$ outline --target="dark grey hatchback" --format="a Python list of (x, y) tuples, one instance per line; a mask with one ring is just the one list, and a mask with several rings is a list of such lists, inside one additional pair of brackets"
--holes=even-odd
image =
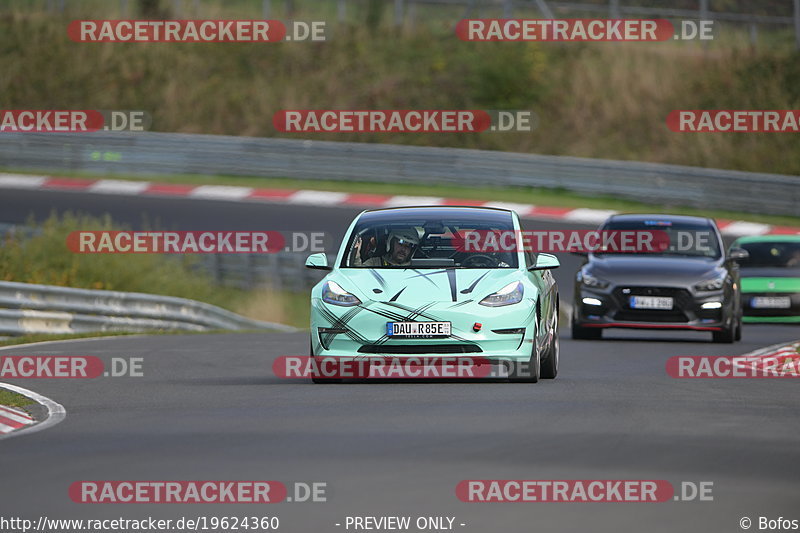
[(714, 342), (729, 343), (740, 340), (742, 317), (738, 261), (747, 257), (747, 251), (733, 247), (726, 257), (719, 230), (713, 220), (707, 218), (671, 215), (613, 215), (601, 225), (600, 231), (664, 231), (669, 238), (667, 247), (657, 252), (638, 253), (602, 252), (588, 253), (586, 261), (577, 272), (575, 280), (575, 297), (572, 320), (572, 339), (600, 339), (604, 328), (675, 329), (711, 331)]

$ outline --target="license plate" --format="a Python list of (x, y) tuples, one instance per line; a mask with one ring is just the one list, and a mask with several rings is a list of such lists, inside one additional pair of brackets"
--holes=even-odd
[(751, 300), (751, 308), (764, 308), (783, 309), (787, 309), (791, 307), (791, 298), (787, 296), (788, 297), (753, 297)]
[(449, 337), (451, 333), (451, 322), (387, 322), (387, 335), (391, 337), (420, 338)]
[(671, 310), (673, 307), (673, 297), (662, 297), (640, 296), (630, 296), (630, 307), (634, 309), (650, 309)]

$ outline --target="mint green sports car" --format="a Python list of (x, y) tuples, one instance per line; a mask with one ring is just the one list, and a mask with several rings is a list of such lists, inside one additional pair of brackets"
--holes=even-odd
[(742, 237), (731, 246), (742, 248), (748, 252), (749, 258), (740, 262), (742, 302), (745, 322), (800, 322), (800, 235), (762, 235), (764, 236)]
[[(550, 270), (560, 265), (553, 255), (525, 251), (515, 245), (507, 249), (497, 247), (473, 251), (465, 249), (458, 237), (466, 232), (520, 232), (518, 215), (511, 210), (477, 207), (453, 207), (437, 206), (392, 208), (366, 211), (357, 216), (349, 228), (333, 265), (329, 265), (325, 254), (314, 254), (307, 259), (306, 267), (331, 271), (311, 291), (311, 355), (315, 358), (365, 358), (454, 357), (477, 358), (508, 367), (511, 381), (536, 382), (540, 378), (555, 378), (558, 370), (559, 351), (558, 330), (558, 289)], [(314, 377), (317, 383), (339, 381)]]

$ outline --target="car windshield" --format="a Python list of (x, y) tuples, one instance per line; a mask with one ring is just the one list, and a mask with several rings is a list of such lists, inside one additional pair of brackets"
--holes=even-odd
[[(721, 255), (721, 251), (717, 233), (711, 225), (686, 222), (680, 221), (652, 219), (654, 220), (611, 220), (602, 227), (602, 231), (660, 231), (665, 233), (668, 237), (669, 246), (661, 252), (649, 252), (641, 255), (656, 256), (681, 256), (702, 257), (718, 259)], [(602, 252), (594, 255), (610, 255), (614, 253), (624, 253), (629, 256), (631, 253), (619, 252)]]
[(404, 209), (369, 212), (362, 216), (348, 239), (341, 267), (358, 268), (512, 268), (518, 267), (517, 254), (512, 251), (465, 251), (461, 235), (473, 231), (514, 231), (513, 220), (510, 212), (500, 210), (480, 209)]
[(746, 250), (749, 254), (749, 258), (739, 261), (740, 266), (744, 268), (795, 268), (800, 269), (800, 242), (788, 242), (773, 241), (769, 242), (753, 242), (741, 244), (740, 247)]

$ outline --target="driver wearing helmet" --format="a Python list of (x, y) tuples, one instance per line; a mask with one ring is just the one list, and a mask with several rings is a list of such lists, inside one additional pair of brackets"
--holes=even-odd
[(410, 227), (408, 228), (396, 228), (390, 231), (387, 240), (386, 253), (379, 257), (372, 257), (362, 261), (361, 258), (361, 237), (357, 235), (353, 247), (351, 265), (357, 267), (373, 267), (410, 266), (413, 254), (420, 241), (416, 228)]

